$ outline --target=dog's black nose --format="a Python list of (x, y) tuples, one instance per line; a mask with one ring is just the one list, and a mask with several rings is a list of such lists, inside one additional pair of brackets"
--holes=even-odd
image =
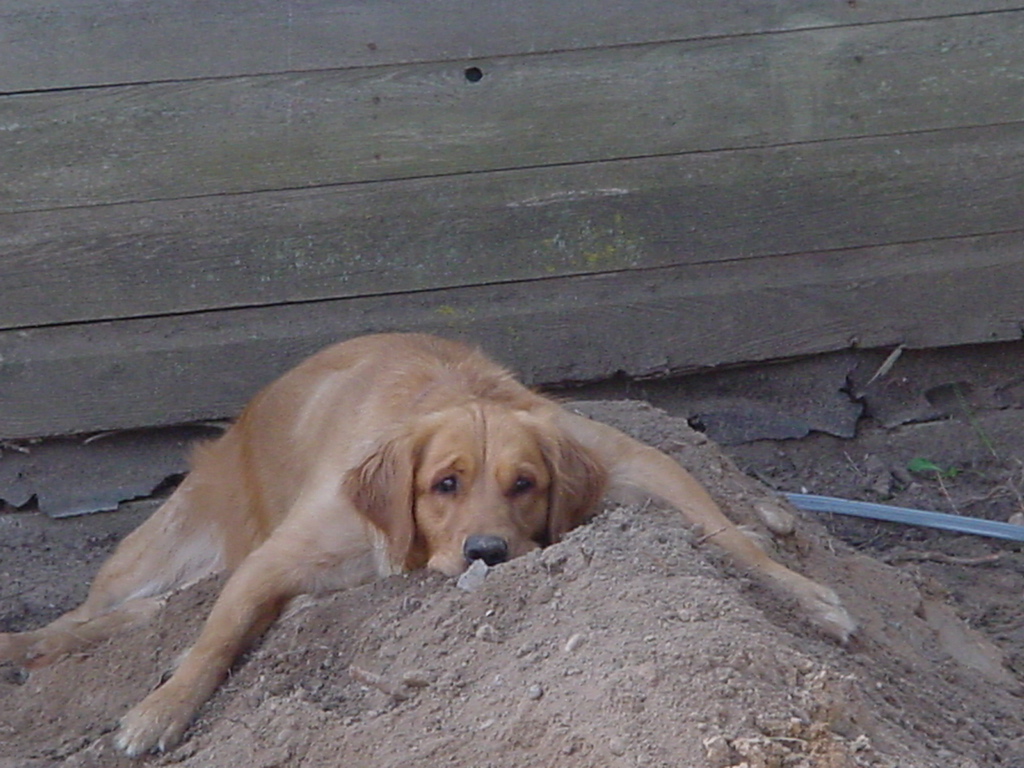
[(493, 566), (508, 560), (509, 554), (508, 543), (504, 538), (492, 535), (474, 535), (466, 538), (463, 549), (464, 556), (468, 561), (483, 560), (486, 565)]

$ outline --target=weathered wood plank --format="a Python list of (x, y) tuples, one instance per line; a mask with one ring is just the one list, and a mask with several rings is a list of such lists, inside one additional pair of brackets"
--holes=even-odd
[(0, 91), (6, 92), (362, 66), (483, 57), (805, 28), (812, 28), (1022, 8), (1019, 0), (912, 0), (856, 3), (807, 0), (767, 3), (762, 0), (737, 0), (714, 4), (660, 0), (553, 2), (546, 0), (521, 0), (513, 6), (499, 0), (433, 0), (429, 3), (376, 0), (337, 2), (333, 0), (251, 0), (226, 6), (192, 0), (138, 0), (128, 4), (115, 0), (5, 0), (0, 7), (0, 26), (4, 31), (4, 44), (0, 48)]
[(571, 275), (756, 258), (768, 270), (774, 255), (880, 245), (1020, 229), (1024, 223), (1024, 124), (758, 149), (335, 188), (0, 216), (0, 328), (6, 328), (351, 297)]
[(0, 333), (0, 437), (21, 437), (178, 422), (233, 414), (256, 389), (303, 356), (332, 341), (373, 330), (426, 330), (477, 341), (536, 383), (591, 380), (624, 371), (632, 375), (651, 376), (710, 366), (821, 352), (853, 346), (869, 347), (901, 343), (917, 347), (1020, 338), (1024, 299), (1024, 261), (1020, 256), (1022, 233), (828, 253), (671, 268), (616, 275), (601, 275), (380, 297)]
[(997, 14), (492, 59), (480, 63), (483, 80), (468, 82), (462, 63), (447, 62), (40, 93), (0, 98), (0, 124), (4, 129), (4, 173), (0, 179), (0, 211), (18, 211), (293, 188), (790, 143), (1024, 120), (1024, 11)]

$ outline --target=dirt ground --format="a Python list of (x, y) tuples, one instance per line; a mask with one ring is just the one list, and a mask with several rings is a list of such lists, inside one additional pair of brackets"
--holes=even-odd
[[(765, 414), (765, 398), (721, 381), (668, 395), (665, 388), (640, 392), (677, 415), (635, 401), (584, 403), (579, 407), (671, 453), (700, 478), (733, 518), (747, 523), (784, 562), (836, 588), (860, 623), (860, 632), (845, 649), (819, 635), (775, 596), (762, 591), (681, 524), (678, 514), (648, 506), (612, 506), (558, 545), (491, 570), (481, 588), (468, 593), (438, 575), (414, 574), (303, 602), (272, 628), (202, 711), (182, 747), (146, 762), (211, 768), (364, 766), (543, 767), (689, 766), (719, 768), (975, 767), (1024, 765), (1024, 720), (1020, 717), (1024, 652), (1024, 557), (1018, 544), (855, 519), (799, 513), (796, 534), (772, 536), (752, 510), (781, 505), (776, 490), (804, 491), (1005, 520), (1024, 509), (1024, 420), (1014, 392), (1016, 347), (995, 363), (931, 366), (916, 381), (911, 355), (868, 384), (885, 355), (815, 365), (846, 382), (835, 402), (793, 413)], [(0, 768), (114, 767), (134, 764), (113, 751), (109, 735), (119, 716), (156, 684), (195, 635), (218, 585), (206, 582), (172, 596), (158, 620), (92, 652), (31, 673), (0, 666)], [(143, 500), (114, 513), (56, 520), (26, 510), (0, 513), (0, 631), (36, 627), (82, 600), (91, 575), (116, 542), (154, 507)], [(731, 439), (755, 415), (789, 439)], [(835, 427), (800, 426), (812, 409)], [(902, 379), (898, 396), (877, 391)], [(689, 424), (728, 444), (725, 452)]]

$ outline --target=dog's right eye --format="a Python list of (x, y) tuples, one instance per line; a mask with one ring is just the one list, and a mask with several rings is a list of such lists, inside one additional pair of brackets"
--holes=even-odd
[(432, 490), (438, 493), (447, 494), (455, 493), (458, 489), (458, 479), (455, 475), (451, 475), (445, 477), (438, 481), (432, 486)]

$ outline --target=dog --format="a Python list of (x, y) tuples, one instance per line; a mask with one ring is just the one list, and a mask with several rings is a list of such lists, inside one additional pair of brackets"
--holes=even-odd
[(633, 489), (671, 504), (753, 576), (796, 601), (814, 624), (844, 643), (856, 626), (833, 591), (775, 562), (723, 514), (701, 485), (673, 459), (609, 426), (577, 415), (517, 382), (511, 374), (477, 350), (457, 342), (421, 334), (382, 334), (354, 338), (323, 350), (260, 391), (221, 438), (196, 450), (189, 475), (147, 522), (127, 536), (99, 572), (84, 603), (40, 630), (0, 635), (0, 660), (39, 666), (80, 650), (152, 615), (168, 591), (217, 572), (230, 573), (198, 637), (170, 678), (123, 716), (114, 743), (130, 757), (177, 745), (195, 714), (227, 674), (235, 658), (275, 620), (288, 601), (299, 595), (350, 587), (392, 574), (427, 567), (455, 577), (477, 559), (493, 566), (554, 542), (590, 517), (607, 490)]

